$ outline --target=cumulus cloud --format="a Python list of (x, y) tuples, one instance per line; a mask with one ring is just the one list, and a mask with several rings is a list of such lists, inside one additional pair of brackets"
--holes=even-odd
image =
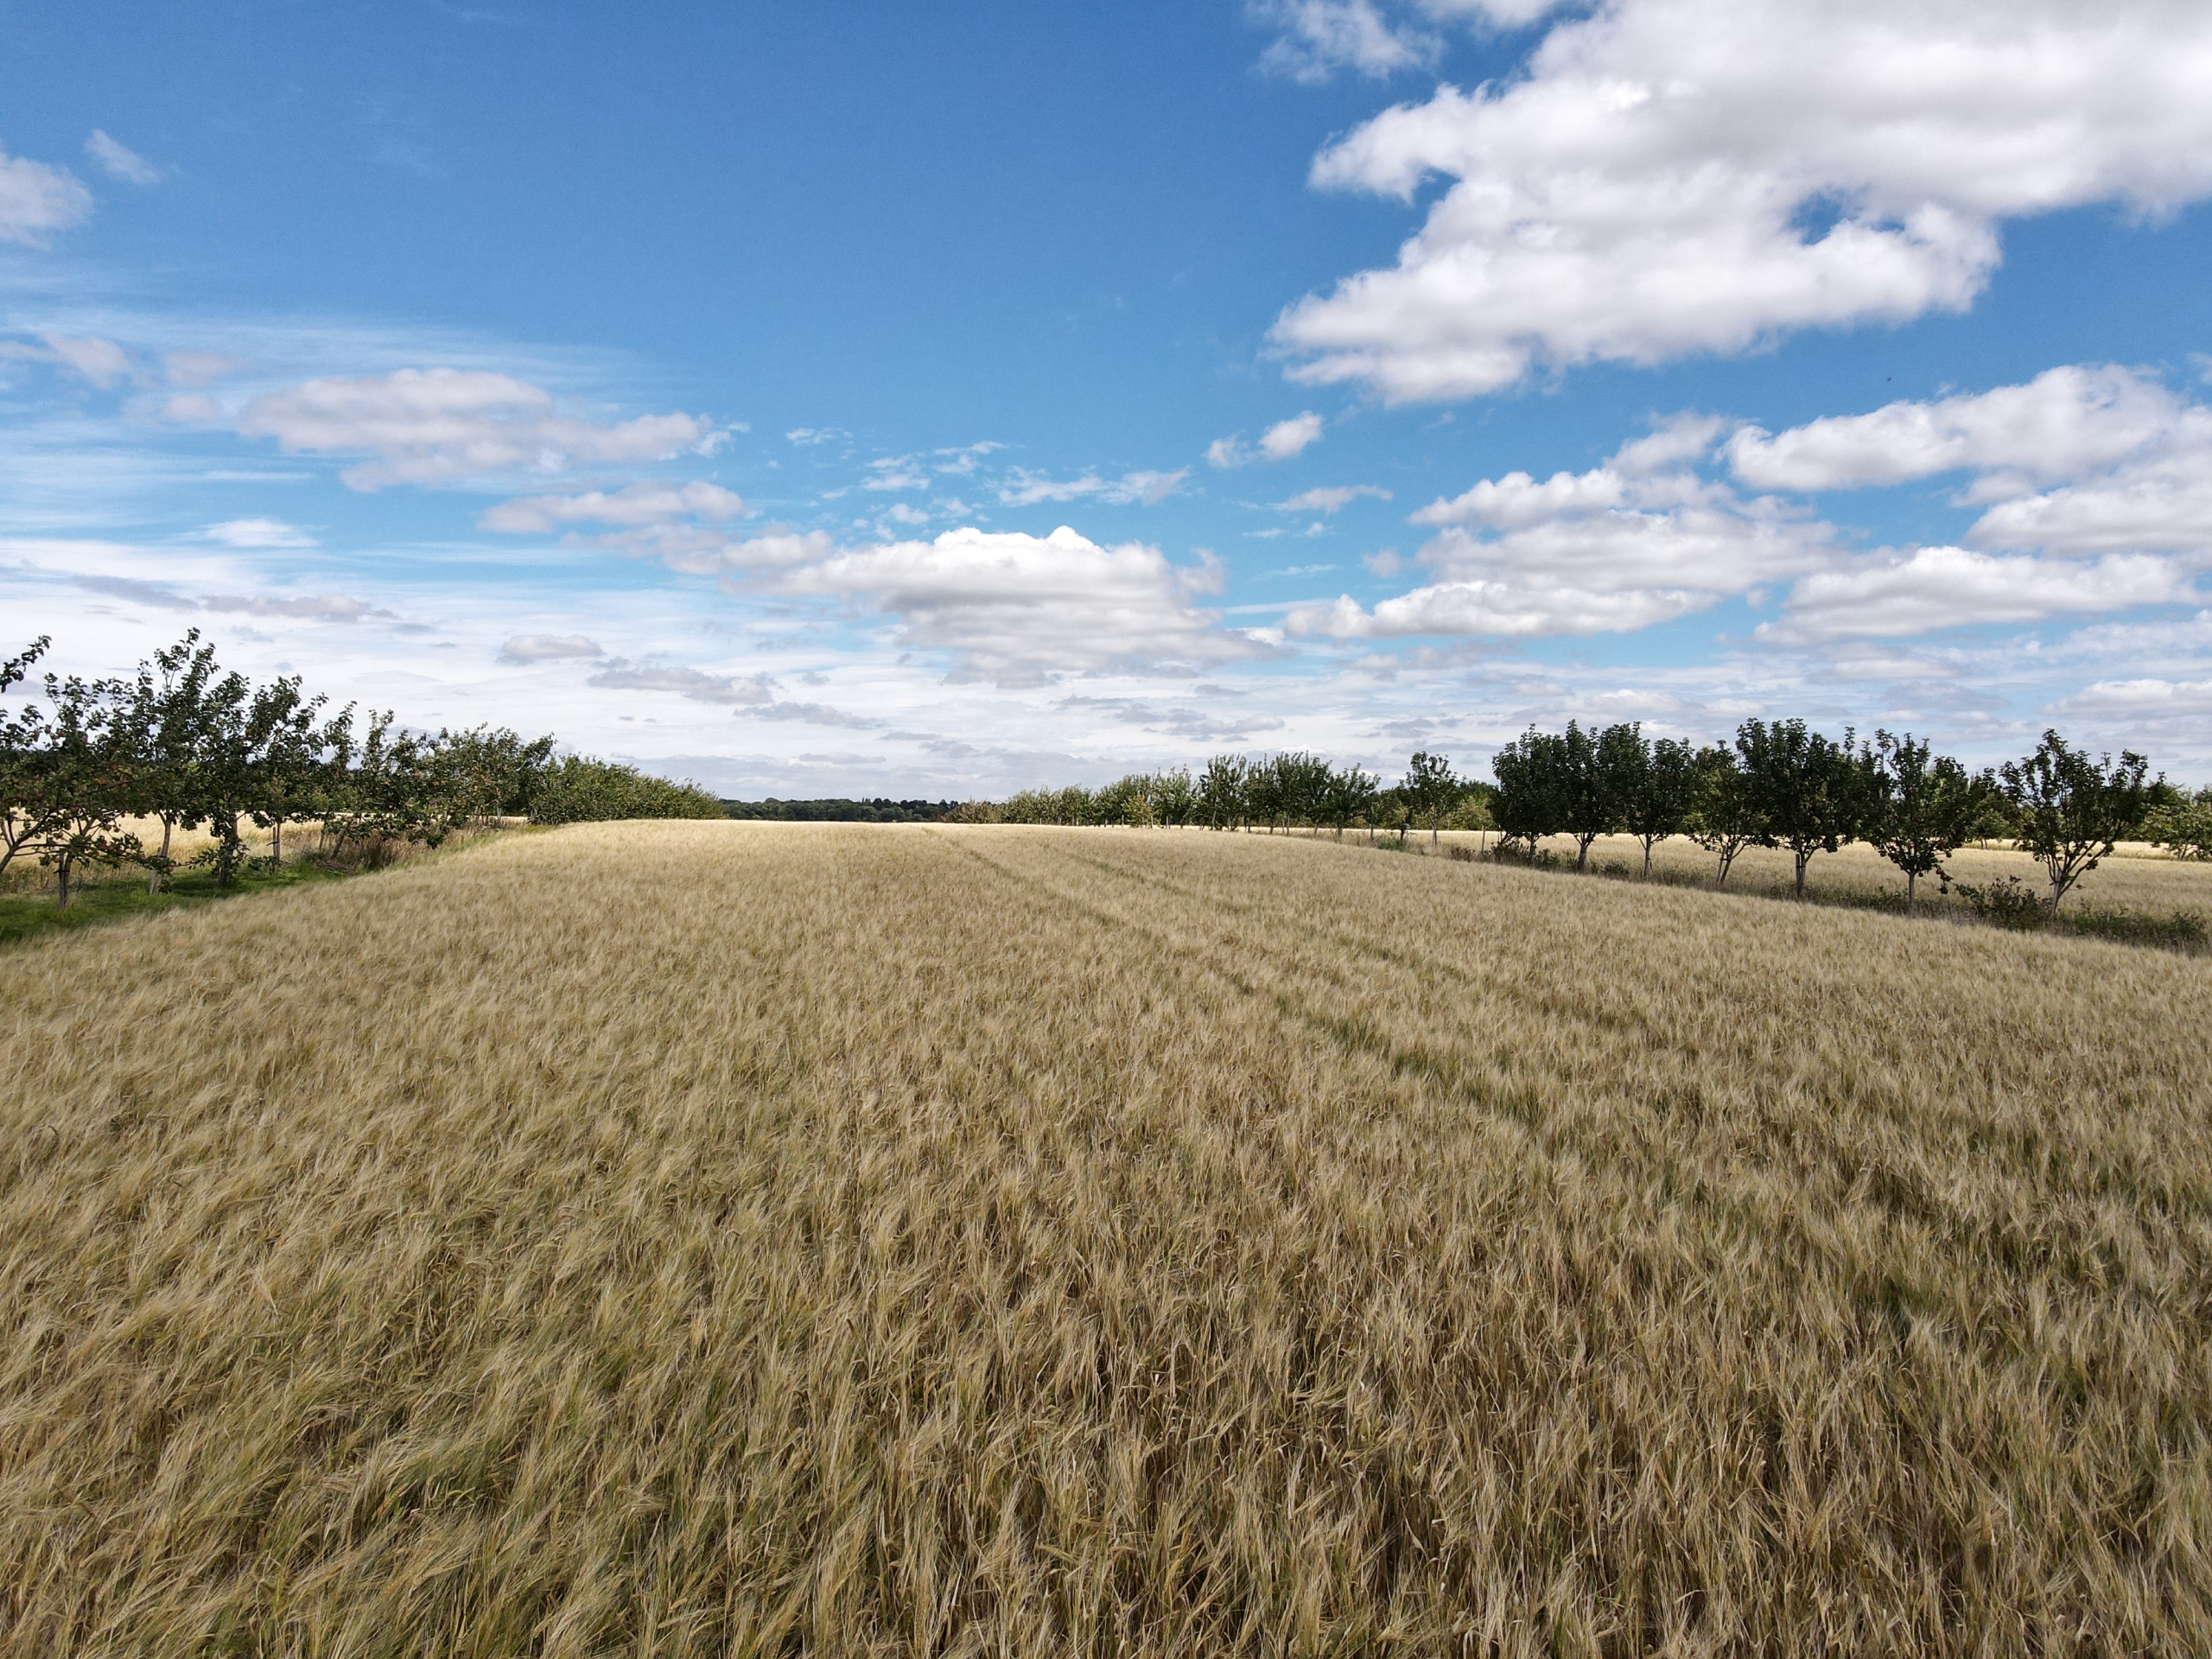
[(2088, 9), (2068, 0), (2027, 0), (1997, 9), (1970, 0), (1618, 0), (1553, 26), (1521, 76), (1395, 108), (1363, 124), (1316, 158), (1313, 183), (1410, 200), (1425, 177), (1452, 181), (1391, 269), (1363, 272), (1286, 310), (1274, 334), (1302, 381), (1363, 381), (1391, 402), (1471, 397), (1512, 384), (1535, 368), (1605, 360), (1647, 365), (1701, 352), (1737, 352), (1789, 329), (1901, 321), (1971, 304), (1998, 263), (2005, 219), (2107, 201), (2154, 214), (2212, 195), (2212, 12), (2191, 0), (2122, 0)]
[(528, 471), (557, 473), (576, 465), (658, 461), (687, 451), (709, 452), (721, 435), (707, 420), (684, 414), (647, 416), (613, 424), (601, 424), (559, 411), (551, 395), (537, 386), (497, 372), (437, 368), (402, 370), (385, 376), (315, 378), (248, 404), (237, 423), (243, 435), (273, 437), (284, 452), (369, 457), (340, 474), (349, 486), (367, 492), (393, 483), (435, 484)]
[(200, 538), (240, 550), (308, 549), (318, 545), (315, 538), (289, 524), (270, 518), (247, 518), (211, 524), (198, 533)]
[(1929, 402), (1900, 401), (1864, 415), (1824, 418), (1773, 435), (1750, 426), (1731, 436), (1723, 450), (1738, 478), (1759, 487), (1808, 491), (1887, 485), (1958, 471), (1973, 474), (1957, 499), (1987, 508), (1965, 537), (1974, 547), (2086, 555), (2135, 550), (2212, 553), (2212, 409), (2183, 397), (2149, 371), (2112, 365), (2064, 365), (2024, 384)]
[(111, 177), (139, 187), (151, 186), (162, 177), (161, 169), (100, 130), (95, 129), (84, 143), (85, 153)]
[(2152, 375), (2114, 365), (2068, 365), (2050, 369), (2026, 384), (1930, 402), (1899, 401), (1866, 415), (1827, 417), (1771, 435), (1757, 426), (1741, 429), (1727, 442), (1726, 454), (1736, 476), (1758, 488), (1817, 491), (1894, 484), (1961, 469), (1990, 475), (1974, 493), (1983, 498), (2012, 492), (2020, 482), (2049, 482), (2107, 467), (2172, 435), (2189, 413), (2183, 404)]
[(1001, 505), (1018, 506), (1090, 499), (1109, 505), (1154, 505), (1174, 493), (1188, 477), (1188, 468), (1171, 473), (1154, 471), (1131, 472), (1112, 480), (1088, 472), (1072, 480), (1057, 480), (1018, 467), (1012, 469), (996, 493)]
[(686, 516), (721, 522), (745, 513), (745, 504), (735, 493), (705, 481), (676, 482), (636, 482), (613, 493), (593, 491), (565, 495), (550, 494), (508, 500), (488, 510), (479, 519), (483, 529), (506, 533), (545, 533), (567, 525), (593, 522), (626, 527), (664, 524)]
[[(1285, 620), (1287, 632), (1344, 639), (1431, 634), (1522, 637), (1630, 631), (1682, 616), (1764, 584), (1810, 574), (1836, 556), (1833, 529), (1770, 499), (1745, 499), (1682, 465), (1708, 444), (1715, 423), (1693, 416), (1625, 446), (1605, 464), (1583, 474), (1560, 473), (1541, 482), (1520, 471), (1479, 483), (1459, 498), (1439, 500), (1411, 515), (1414, 522), (1440, 530), (1415, 556), (1438, 580), (1365, 610), (1350, 597), (1294, 609)], [(1370, 563), (1381, 575), (1397, 569), (1395, 556)]]
[(2185, 574), (2168, 560), (2148, 555), (2113, 555), (2090, 564), (1993, 554), (1940, 545), (1881, 557), (1850, 568), (1811, 573), (1792, 587), (1783, 620), (1761, 626), (1759, 635), (1778, 640), (1827, 639), (1849, 636), (1904, 637), (1959, 626), (2031, 624), (2061, 616), (2103, 613), (2183, 598), (2188, 593)]
[(929, 541), (898, 542), (841, 553), (789, 572), (778, 591), (848, 597), (897, 619), (899, 642), (911, 648), (949, 651), (961, 677), (1020, 683), (1124, 664), (1197, 664), (1253, 653), (1257, 648), (1247, 636), (1217, 627), (1217, 618), (1193, 601), (1217, 588), (1221, 575), (1211, 564), (1173, 567), (1156, 548), (1136, 543), (1103, 548), (1064, 525), (1045, 537), (963, 527)]
[(602, 658), (606, 652), (598, 643), (582, 634), (556, 635), (541, 633), (516, 635), (507, 639), (499, 652), (499, 660), (514, 665), (550, 661)]
[(11, 156), (0, 149), (0, 241), (41, 249), (49, 246), (52, 235), (80, 224), (91, 216), (93, 201), (89, 191), (68, 171), (22, 157)]
[(1367, 498), (1387, 501), (1393, 498), (1390, 490), (1370, 485), (1326, 486), (1309, 489), (1276, 505), (1276, 510), (1287, 512), (1313, 512), (1332, 516), (1354, 500)]
[(1240, 467), (1258, 461), (1277, 461), (1294, 458), (1319, 439), (1325, 427), (1322, 416), (1309, 410), (1268, 428), (1255, 448), (1246, 448), (1239, 435), (1215, 440), (1207, 448), (1205, 459), (1216, 468)]

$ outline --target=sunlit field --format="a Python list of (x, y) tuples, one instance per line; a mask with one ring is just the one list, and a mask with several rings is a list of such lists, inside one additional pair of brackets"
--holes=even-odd
[[(2025, 1654), (2212, 1652), (2212, 960), (2100, 941), (1368, 850), (1356, 840), (1084, 829), (607, 823), (494, 839), (448, 857), (27, 943), (0, 962), (0, 1653), (363, 1655), (884, 1653)], [(2132, 880), (2203, 879), (2166, 861), (2113, 860), (2083, 890), (2100, 900)]]

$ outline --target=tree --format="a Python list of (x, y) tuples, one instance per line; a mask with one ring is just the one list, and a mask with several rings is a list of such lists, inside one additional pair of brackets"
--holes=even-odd
[(1272, 761), (1276, 809), (1289, 823), (1303, 823), (1310, 828), (1318, 826), (1325, 813), (1329, 782), (1332, 769), (1325, 760), (1306, 751), (1279, 753)]
[(2190, 796), (2176, 791), (2172, 801), (2151, 816), (2146, 827), (2152, 840), (2179, 859), (2212, 860), (2212, 786), (2208, 786)]
[(1337, 839), (1341, 840), (1349, 823), (1371, 810), (1379, 784), (1375, 775), (1354, 765), (1344, 769), (1331, 769), (1325, 786), (1324, 817), (1334, 828)]
[(2036, 750), (2018, 762), (2006, 761), (1999, 769), (2003, 791), (2015, 817), (2018, 845), (2044, 861), (2050, 888), (2050, 911), (2055, 916), (2065, 893), (2113, 852), (2115, 843), (2141, 827), (2154, 786), (2147, 780), (2148, 763), (2141, 754), (2124, 750), (2116, 763), (2107, 753), (2093, 760), (2086, 752), (2071, 747), (2055, 730), (2046, 729)]
[(1167, 826), (1179, 828), (1189, 823), (1197, 808), (1198, 796), (1192, 778), (1186, 768), (1178, 767), (1155, 775), (1154, 781), (1154, 810), (1160, 823)]
[(1462, 787), (1452, 771), (1447, 757), (1418, 751), (1410, 757), (1408, 770), (1401, 786), (1411, 814), (1429, 818), (1433, 846), (1440, 844), (1440, 823), (1443, 814), (1454, 804)]
[(42, 744), (29, 772), (34, 813), (41, 823), (35, 843), (41, 862), (56, 869), (58, 907), (67, 910), (76, 871), (82, 863), (118, 864), (143, 855), (137, 837), (122, 828), (130, 786), (129, 725), (123, 714), (128, 694), (119, 683), (46, 676), (47, 710)]
[(141, 662), (126, 711), (131, 753), (130, 810), (137, 816), (154, 818), (162, 826), (159, 849), (144, 855), (149, 894), (157, 893), (175, 868), (170, 851), (175, 830), (202, 821), (201, 758), (207, 741), (207, 691), (220, 677), (213, 645), (202, 645), (195, 628), (175, 645), (156, 651), (150, 664)]
[(1746, 775), (1734, 751), (1720, 745), (1701, 747), (1694, 758), (1693, 805), (1684, 826), (1695, 844), (1716, 855), (1715, 888), (1724, 887), (1732, 865), (1745, 847), (1761, 842), (1765, 823)]
[(1492, 768), (1497, 788), (1491, 807), (1501, 835), (1501, 849), (1518, 846), (1531, 858), (1540, 839), (1560, 829), (1566, 812), (1559, 784), (1563, 769), (1560, 738), (1531, 727), (1522, 736), (1501, 747), (1493, 759)]
[(1872, 765), (1862, 753), (1855, 751), (1849, 729), (1840, 744), (1809, 728), (1802, 720), (1763, 721), (1753, 718), (1741, 724), (1735, 741), (1744, 775), (1763, 823), (1760, 844), (1788, 848), (1795, 860), (1795, 895), (1802, 899), (1809, 860), (1818, 851), (1834, 852), (1862, 834), (1872, 796)]
[(298, 677), (276, 681), (256, 693), (251, 720), (260, 737), (253, 769), (250, 813), (257, 825), (271, 830), (270, 860), (281, 865), (283, 827), (314, 803), (323, 771), (324, 737), (315, 720), (327, 698), (304, 696)]
[[(1554, 753), (1558, 760), (1557, 791), (1561, 810), (1561, 829), (1575, 839), (1577, 851), (1575, 869), (1585, 872), (1591, 846), (1598, 836), (1611, 832), (1618, 823), (1618, 814), (1602, 748), (1604, 734), (1585, 731), (1571, 718)], [(1640, 743), (1640, 731), (1632, 726), (1613, 728), (1616, 748), (1625, 750), (1629, 742)]]
[(1908, 913), (1916, 907), (1916, 880), (1929, 874), (1943, 874), (1947, 857), (1973, 837), (1997, 787), (1992, 773), (1969, 774), (1960, 762), (1948, 756), (1932, 756), (1929, 742), (1878, 730), (1873, 783), (1866, 838), (1907, 876)]
[(1644, 746), (1638, 728), (1637, 733), (1640, 760), (1624, 752), (1617, 756), (1611, 767), (1621, 823), (1643, 846), (1642, 875), (1648, 880), (1656, 843), (1686, 831), (1697, 800), (1698, 773), (1696, 753), (1684, 741), (1663, 738)]
[(1249, 820), (1247, 786), (1250, 766), (1242, 755), (1221, 754), (1211, 757), (1198, 785), (1196, 813), (1200, 820), (1212, 829), (1223, 830), (1242, 828)]
[[(19, 712), (0, 715), (0, 872), (3, 872), (20, 853), (35, 849), (48, 830), (54, 808), (43, 782), (46, 737), (43, 713), (35, 703), (24, 705)], [(0, 694), (26, 679), (31, 668), (50, 646), (50, 636), (41, 636), (20, 654), (0, 662)]]

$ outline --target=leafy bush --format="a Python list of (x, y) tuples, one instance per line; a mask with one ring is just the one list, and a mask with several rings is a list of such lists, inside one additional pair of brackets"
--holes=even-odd
[(729, 816), (720, 798), (695, 785), (656, 778), (630, 766), (572, 755), (539, 772), (531, 786), (527, 806), (531, 822), (542, 824), (646, 818), (715, 819)]
[(2021, 931), (2041, 928), (2051, 917), (2037, 892), (2017, 877), (2007, 875), (1984, 886), (1954, 880), (1948, 887), (1961, 897), (1976, 917), (1994, 925)]

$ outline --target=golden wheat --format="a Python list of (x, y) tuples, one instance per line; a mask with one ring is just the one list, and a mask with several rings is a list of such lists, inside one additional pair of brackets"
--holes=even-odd
[(10, 952), (0, 1040), (0, 1653), (18, 1654), (1478, 1653), (2184, 1653), (2212, 1645), (2212, 973), (2201, 957), (1366, 851), (1301, 836), (707, 823), (580, 827), (350, 880), (156, 917)]

